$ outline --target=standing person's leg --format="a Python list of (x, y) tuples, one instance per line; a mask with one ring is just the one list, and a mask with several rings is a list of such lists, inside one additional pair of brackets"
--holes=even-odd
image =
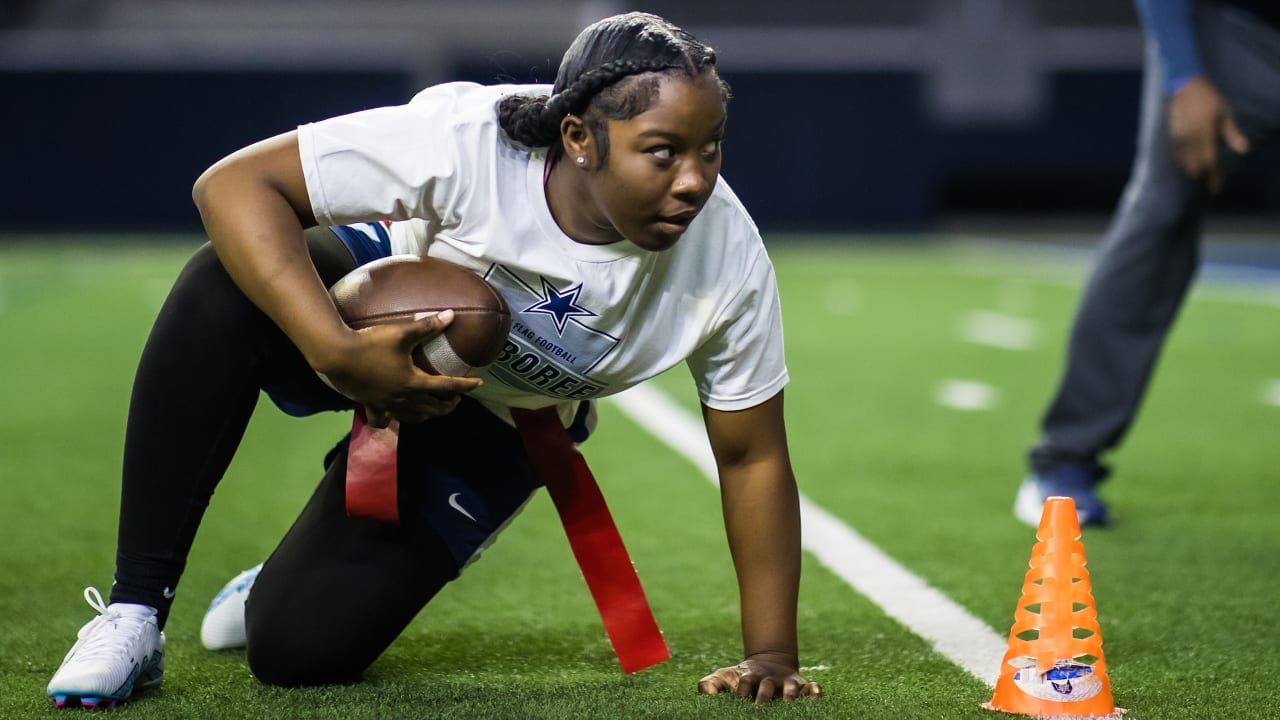
[(258, 574), (245, 609), (249, 666), (260, 680), (274, 685), (295, 686), (353, 682), (400, 634), (420, 610), (480, 552), (521, 508), (539, 484), (516, 431), (473, 401), (464, 399), (452, 414), (416, 425), (402, 425), (398, 458), (401, 522), (397, 525), (347, 516), (345, 504), (346, 445), (341, 443), (328, 460), (326, 473), (314, 496)]
[[(158, 685), (163, 675), (164, 625), (197, 528), (213, 492), (240, 442), (261, 388), (275, 389), (316, 409), (350, 407), (350, 402), (321, 383), (286, 336), (238, 290), (207, 243), (186, 264), (161, 310), (144, 349), (135, 380), (126, 433), (116, 576), (108, 606), (94, 589), (85, 596), (100, 614), (81, 630), (79, 638), (48, 685), (48, 693), (57, 705), (111, 705), (130, 696), (134, 688)], [(356, 266), (351, 255), (331, 229), (319, 228), (308, 232), (308, 242), (321, 277), (331, 282)]]
[[(1133, 420), (1162, 345), (1198, 264), (1200, 213), (1205, 194), (1177, 166), (1167, 132), (1167, 108), (1161, 86), (1163, 81), (1153, 49), (1148, 48), (1139, 151), (1127, 191), (1085, 290), (1070, 338), (1066, 370), (1060, 387), (1044, 418), (1042, 442), (1029, 453), (1033, 477), (1022, 485), (1014, 513), (1034, 525), (1044, 496), (1073, 495), (1085, 521), (1106, 522), (1107, 512), (1092, 489), (1108, 473), (1099, 457), (1121, 441)], [(1196, 32), (1204, 72), (1232, 106), (1236, 122), (1255, 148), (1280, 134), (1280, 31), (1233, 7), (1204, 4), (1197, 7)], [(1227, 174), (1241, 159), (1221, 142), (1218, 153)]]
[(1014, 513), (1025, 522), (1037, 524), (1044, 497), (1063, 494), (1074, 497), (1083, 523), (1106, 523), (1108, 511), (1095, 494), (1094, 486), (1108, 474), (1099, 457), (1119, 442), (1133, 420), (1165, 338), (1195, 272), (1198, 261), (1202, 194), (1176, 163), (1169, 138), (1162, 72), (1154, 48), (1148, 45), (1138, 149), (1128, 185), (1095, 260), (1075, 316), (1060, 385), (1042, 421), (1043, 436), (1029, 456), (1032, 474), (1019, 491)]

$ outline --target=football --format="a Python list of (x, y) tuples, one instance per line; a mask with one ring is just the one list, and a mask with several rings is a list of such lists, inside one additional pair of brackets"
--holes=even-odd
[(444, 332), (420, 346), (415, 358), (420, 368), (433, 374), (455, 376), (473, 376), (482, 374), (501, 352), (510, 328), (510, 312), (502, 296), (483, 278), (464, 267), (441, 259), (408, 255), (394, 255), (358, 267), (333, 285), (329, 291), (343, 320), (355, 330), (379, 324), (411, 321), (426, 314), (452, 309), (456, 316)]

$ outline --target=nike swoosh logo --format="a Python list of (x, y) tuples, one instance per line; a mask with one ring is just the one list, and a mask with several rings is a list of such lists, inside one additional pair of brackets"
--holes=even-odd
[(473, 522), (478, 523), (478, 521), (464, 508), (460, 505), (457, 499), (461, 493), (456, 492), (448, 497), (448, 504), (454, 509), (469, 519)]
[(173, 589), (169, 587), (165, 587), (162, 592), (163, 597), (167, 599), (173, 599), (176, 593)]

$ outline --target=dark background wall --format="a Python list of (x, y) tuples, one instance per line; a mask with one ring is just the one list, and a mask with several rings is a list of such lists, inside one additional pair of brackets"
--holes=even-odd
[[(760, 2), (740, 4), (739, 17), (711, 2), (653, 8), (694, 24), (742, 20), (706, 30), (721, 52), (721, 71), (734, 89), (723, 173), (765, 229), (926, 229), (958, 214), (1108, 213), (1118, 198), (1132, 159), (1137, 121), (1141, 44), (1128, 3), (1081, 1), (1073, 15), (1052, 2), (1016, 3), (870, 0), (805, 4), (806, 14), (780, 15), (780, 21), (805, 23), (787, 32), (769, 30), (778, 6)], [(199, 230), (188, 194), (201, 170), (236, 148), (307, 122), (368, 107), (405, 102), (420, 86), (445, 80), (550, 81), (566, 39), (585, 23), (577, 16), (538, 31), (529, 18), (546, 19), (548, 9), (533, 7), (528, 18), (509, 18), (524, 31), (448, 45), (445, 20), (465, 30), (492, 29), (501, 16), (443, 15), (454, 3), (418, 3), (432, 8), (429, 25), (399, 18), (410, 30), (318, 27), (262, 33), (251, 16), (234, 23), (213, 11), (194, 18), (198, 3), (169, 0), (31, 0), (20, 30), (0, 31), (0, 231)], [(1244, 215), (1275, 215), (1280, 202), (1280, 155), (1273, 149), (1251, 159), (1217, 202), (1220, 208)], [(227, 17), (269, 7), (277, 15), (299, 3), (235, 2)], [(1008, 95), (1034, 70), (1034, 86), (1020, 98)], [(994, 91), (995, 108), (963, 100)], [(1047, 54), (1042, 47), (1073, 45), (1073, 55)], [(991, 10), (952, 17), (960, 6)], [(430, 43), (420, 37), (428, 26), (439, 31)]]
[(0, 118), (4, 172), (0, 172), (0, 230), (199, 230), (199, 219), (189, 197), (193, 182), (204, 169), (223, 156), (249, 143), (292, 129), (298, 124), (363, 108), (404, 102), (411, 94), (407, 76), (386, 72), (154, 71), (73, 71), (0, 72), (0, 96), (18, 100)]

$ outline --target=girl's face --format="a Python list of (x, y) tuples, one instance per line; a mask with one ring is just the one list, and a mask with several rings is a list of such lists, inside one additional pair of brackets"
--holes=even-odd
[(692, 77), (669, 73), (661, 76), (658, 97), (649, 109), (628, 120), (608, 120), (609, 152), (605, 165), (590, 173), (587, 191), (591, 201), (585, 209), (593, 225), (650, 251), (661, 251), (673, 247), (711, 196), (721, 167), (721, 147), (727, 114), (718, 79), (711, 71)]

